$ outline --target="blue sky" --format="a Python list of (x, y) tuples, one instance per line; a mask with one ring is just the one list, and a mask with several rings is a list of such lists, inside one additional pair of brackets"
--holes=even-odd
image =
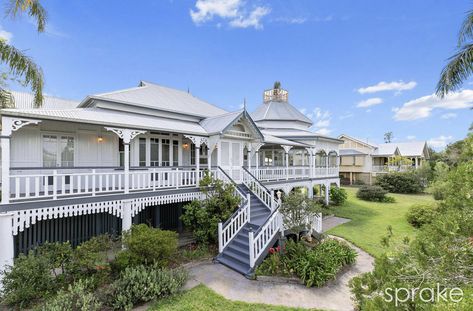
[(43, 2), (50, 16), (47, 33), (38, 35), (29, 19), (2, 20), (0, 35), (9, 36), (12, 44), (26, 51), (43, 69), (46, 81), (45, 92), (50, 95), (79, 100), (87, 95), (136, 86), (141, 79), (185, 90), (189, 88), (194, 95), (229, 110), (237, 110), (246, 97), (249, 112), (254, 110), (262, 101), (262, 90), (270, 88), (276, 79), (289, 91), (290, 102), (314, 120), (314, 130), (334, 136), (344, 133), (375, 142), (382, 142), (384, 132), (392, 131), (397, 142), (410, 139), (427, 140), (436, 148), (441, 148), (447, 143), (464, 137), (473, 119), (473, 110), (467, 108), (473, 103), (473, 84), (467, 82), (461, 91), (442, 101), (432, 96), (440, 71), (455, 50), (457, 33), (465, 12), (473, 8), (473, 2), (465, 0), (445, 1), (375, 1), (253, 0), (95, 1), (90, 0), (72, 1), (48, 0)]

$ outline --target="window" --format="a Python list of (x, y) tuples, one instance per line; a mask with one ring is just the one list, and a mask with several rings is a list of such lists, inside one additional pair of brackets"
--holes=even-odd
[(70, 136), (47, 135), (43, 135), (43, 167), (70, 167), (74, 166), (74, 138)]
[(150, 148), (151, 152), (150, 157), (150, 166), (159, 166), (159, 139), (157, 138), (150, 138)]
[[(202, 166), (202, 164), (207, 164), (207, 150), (208, 150), (206, 145), (201, 145), (200, 149), (199, 150), (199, 162)], [(195, 153), (196, 149), (194, 144), (192, 144), (191, 147), (191, 165), (195, 165), (195, 158), (196, 154)]]
[(173, 157), (173, 166), (177, 166), (179, 165), (178, 161), (179, 143), (177, 140), (173, 140), (173, 147), (172, 151)]
[(146, 166), (146, 138), (139, 138), (139, 166)]
[(170, 140), (168, 139), (162, 139), (162, 166), (170, 166)]

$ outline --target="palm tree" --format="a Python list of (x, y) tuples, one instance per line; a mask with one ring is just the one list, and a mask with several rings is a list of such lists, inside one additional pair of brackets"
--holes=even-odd
[(468, 13), (460, 29), (458, 37), (457, 53), (450, 58), (449, 57), (449, 62), (446, 67), (442, 70), (440, 79), (437, 85), (436, 92), (438, 96), (443, 97), (450, 92), (459, 89), (463, 83), (473, 72), (473, 41), (473, 17), (473, 10)]
[[(10, 74), (23, 77), (25, 85), (29, 86), (32, 90), (34, 94), (34, 101), (35, 107), (41, 107), (43, 100), (42, 92), (43, 88), (43, 74), (41, 68), (36, 65), (33, 60), (10, 44), (5, 39), (0, 39), (0, 59), (10, 70)], [(25, 13), (34, 19), (37, 27), (37, 32), (44, 32), (47, 18), (46, 12), (38, 0), (11, 0), (7, 6), (6, 15), (14, 18), (20, 14)], [(2, 86), (0, 86), (0, 106), (5, 107), (11, 107), (14, 103), (13, 98), (10, 92)]]

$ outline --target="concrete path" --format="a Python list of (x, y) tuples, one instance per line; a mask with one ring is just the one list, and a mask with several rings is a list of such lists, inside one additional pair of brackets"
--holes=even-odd
[(253, 303), (261, 303), (294, 307), (313, 308), (327, 310), (338, 310), (343, 311), (354, 310), (348, 285), (350, 279), (359, 274), (373, 270), (373, 258), (365, 252), (358, 248), (352, 245), (352, 246), (358, 253), (357, 262), (340, 273), (337, 279), (330, 282), (325, 286), (321, 288), (307, 288), (303, 285), (270, 283), (250, 280), (228, 268), (220, 264), (216, 264), (205, 262), (188, 268), (191, 277), (184, 288), (188, 289), (192, 288), (202, 283), (228, 299)]
[(348, 222), (352, 220), (351, 219), (333, 216), (329, 216), (329, 217), (323, 219), (322, 222), (322, 229), (324, 233), (332, 228)]

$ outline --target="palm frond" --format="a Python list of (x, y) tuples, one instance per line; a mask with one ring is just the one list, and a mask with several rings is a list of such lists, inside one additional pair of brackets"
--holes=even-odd
[(442, 71), (441, 76), (436, 88), (436, 94), (441, 97), (443, 97), (448, 93), (456, 90), (461, 87), (462, 83), (473, 73), (473, 44), (469, 44), (462, 47), (459, 52), (449, 59), (449, 62), (446, 66)]
[(14, 47), (10, 45), (4, 40), (0, 40), (0, 60), (7, 65), (13, 75), (24, 77), (24, 81), (26, 85), (30, 86), (34, 94), (34, 101), (35, 107), (41, 107), (43, 100), (42, 92), (43, 88), (43, 75), (42, 71), (30, 58)]
[(1, 88), (0, 89), (0, 108), (13, 108), (14, 106), (14, 98), (12, 94), (8, 90)]
[(37, 32), (44, 32), (46, 24), (47, 18), (47, 13), (43, 6), (40, 4), (39, 0), (10, 0), (6, 8), (6, 12), (7, 16), (16, 17), (19, 13), (26, 12), (28, 15), (36, 20), (37, 28)]
[(468, 39), (472, 39), (473, 37), (473, 10), (469, 11), (461, 26), (458, 37), (458, 47), (459, 47)]

